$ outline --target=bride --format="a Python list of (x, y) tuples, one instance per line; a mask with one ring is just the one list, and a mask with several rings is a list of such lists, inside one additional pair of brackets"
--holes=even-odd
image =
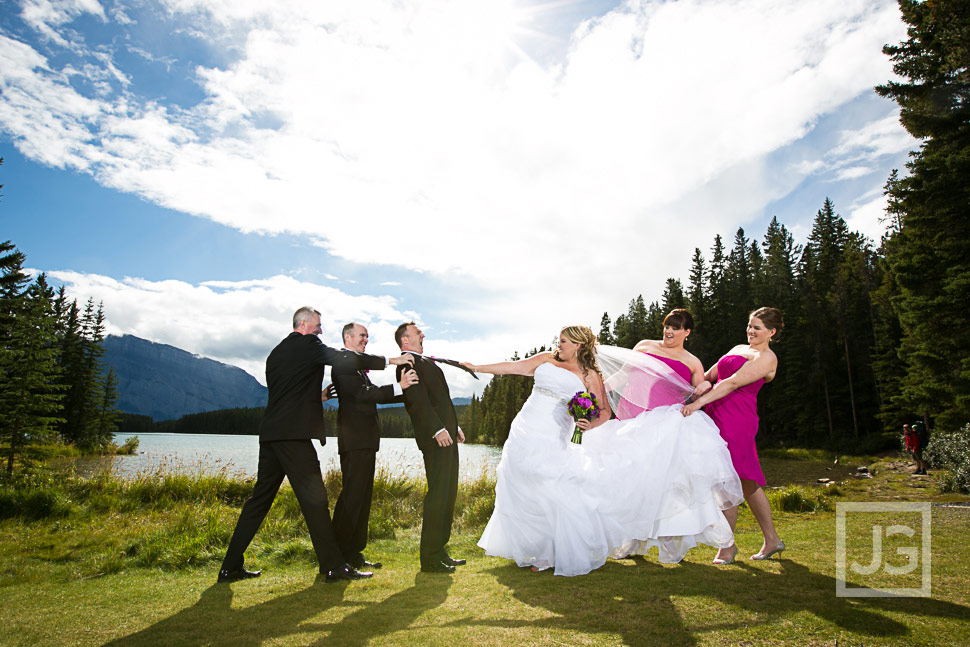
[[(535, 376), (534, 390), (513, 421), (497, 472), (495, 509), (478, 544), (488, 554), (507, 558), (538, 571), (553, 568), (556, 575), (582, 575), (603, 565), (607, 559), (645, 553), (657, 545), (661, 562), (678, 563), (697, 542), (720, 548), (733, 544), (733, 533), (721, 511), (743, 501), (740, 483), (715, 425), (706, 415), (683, 417), (678, 411), (693, 388), (669, 366), (651, 356), (620, 348), (596, 345), (596, 338), (587, 326), (568, 326), (561, 331), (556, 352), (542, 353), (518, 361), (466, 366), (476, 372)], [(582, 390), (594, 394), (602, 410), (595, 419), (574, 422), (566, 409), (569, 399)], [(611, 419), (611, 411), (625, 403), (646, 411), (629, 420)], [(577, 425), (584, 431), (581, 445), (569, 442)], [(649, 402), (639, 401), (641, 393), (649, 393)]]

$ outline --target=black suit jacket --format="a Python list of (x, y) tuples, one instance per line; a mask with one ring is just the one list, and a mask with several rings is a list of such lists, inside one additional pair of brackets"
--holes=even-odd
[(266, 375), (268, 390), (268, 402), (260, 423), (259, 434), (260, 442), (284, 440), (299, 440), (316, 438), (325, 443), (325, 433), (322, 414), (321, 393), (325, 364), (343, 368), (381, 370), (387, 365), (384, 358), (345, 350), (339, 351), (324, 345), (316, 335), (304, 335), (294, 331), (280, 342), (269, 355), (266, 364)]
[[(448, 429), (453, 441), (457, 443), (457, 418), (446, 381), (443, 373), (435, 362), (415, 354), (414, 368), (420, 381), (404, 391), (404, 402), (415, 429), (415, 437), (419, 448), (424, 452), (437, 446), (434, 436), (440, 429)], [(397, 375), (399, 381), (405, 367), (399, 365)]]
[(364, 371), (351, 369), (350, 366), (333, 366), (331, 374), (338, 396), (338, 452), (356, 450), (379, 450), (380, 428), (378, 418), (377, 405), (404, 401), (402, 396), (395, 396), (393, 385), (378, 386), (373, 384)]

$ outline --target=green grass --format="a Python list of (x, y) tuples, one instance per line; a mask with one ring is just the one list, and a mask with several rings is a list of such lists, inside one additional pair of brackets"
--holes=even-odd
[[(89, 479), (51, 474), (36, 476), (32, 487), (53, 496), (55, 512), (45, 515), (7, 515), (0, 526), (0, 645), (448, 645), (940, 645), (970, 645), (970, 548), (965, 541), (970, 507), (932, 507), (932, 598), (840, 598), (835, 595), (835, 504), (844, 501), (968, 501), (968, 497), (938, 494), (932, 477), (913, 477), (906, 462), (889, 458), (870, 465), (874, 478), (849, 477), (828, 488), (776, 480), (780, 488), (769, 490), (777, 525), (789, 548), (779, 559), (754, 563), (745, 557), (761, 548), (761, 535), (748, 510), (741, 508), (737, 539), (743, 560), (726, 568), (710, 565), (714, 550), (698, 546), (680, 565), (661, 565), (651, 557), (612, 561), (586, 577), (564, 578), (519, 568), (504, 559), (487, 557), (474, 545), (491, 509), (494, 484), (487, 479), (462, 486), (451, 553), (470, 560), (454, 577), (420, 574), (416, 565), (422, 483), (381, 474), (375, 487), (375, 522), (368, 554), (386, 564), (372, 580), (329, 586), (315, 577), (315, 561), (292, 493), (285, 487), (247, 556), (247, 566), (264, 569), (262, 578), (219, 586), (213, 581), (240, 504), (251, 486), (230, 478), (151, 475), (129, 484), (105, 477)], [(850, 528), (850, 558), (865, 563), (866, 521)], [(830, 460), (775, 458), (781, 465), (812, 464), (823, 473)], [(328, 485), (339, 487), (339, 475), (328, 475)]]

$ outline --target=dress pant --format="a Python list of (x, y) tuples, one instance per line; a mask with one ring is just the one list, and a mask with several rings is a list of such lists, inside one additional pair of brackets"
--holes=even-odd
[(364, 560), (363, 552), (368, 538), (368, 528), (374, 480), (376, 457), (376, 450), (370, 449), (344, 451), (339, 454), (342, 477), (342, 489), (335, 505), (333, 520), (334, 533), (339, 549), (348, 562), (355, 566)]
[(301, 508), (322, 573), (340, 567), (345, 561), (335, 541), (329, 513), (327, 493), (325, 489), (315, 448), (310, 440), (284, 440), (260, 443), (257, 477), (252, 496), (244, 503), (222, 565), (224, 571), (243, 567), (243, 555), (272, 505), (284, 477), (288, 479)]
[(447, 447), (441, 447), (436, 444), (423, 451), (428, 487), (423, 504), (423, 518), (420, 548), (420, 559), (422, 567), (432, 566), (448, 557), (445, 547), (450, 538), (457, 492), (458, 478), (458, 446), (454, 443)]

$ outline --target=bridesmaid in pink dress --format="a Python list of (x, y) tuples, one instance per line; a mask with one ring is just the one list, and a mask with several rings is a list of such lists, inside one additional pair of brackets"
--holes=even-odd
[[(694, 326), (694, 319), (687, 309), (674, 309), (663, 320), (663, 340), (642, 340), (635, 346), (634, 350), (654, 357), (662, 361), (693, 386), (697, 386), (705, 380), (705, 375), (701, 361), (683, 347)], [(624, 399), (617, 408), (616, 417), (620, 419), (632, 419), (645, 410)], [(665, 402), (645, 395), (635, 399), (640, 402), (648, 402), (653, 406), (680, 404), (681, 402)]]
[[(715, 422), (728, 446), (732, 461), (740, 479), (745, 499), (761, 528), (764, 538), (763, 547), (750, 559), (763, 560), (782, 552), (786, 547), (779, 537), (773, 523), (769, 502), (762, 488), (766, 483), (758, 459), (755, 440), (758, 428), (757, 394), (762, 385), (774, 378), (777, 368), (777, 357), (769, 347), (770, 341), (777, 338), (784, 326), (781, 312), (775, 308), (763, 307), (750, 314), (747, 330), (748, 344), (736, 346), (706, 373), (706, 378), (709, 382), (717, 380), (716, 385), (682, 409), (682, 415), (688, 416), (707, 404), (705, 411)], [(733, 562), (738, 550), (737, 545), (720, 549), (713, 563), (726, 564)], [(734, 530), (737, 519), (737, 506), (723, 511)]]

